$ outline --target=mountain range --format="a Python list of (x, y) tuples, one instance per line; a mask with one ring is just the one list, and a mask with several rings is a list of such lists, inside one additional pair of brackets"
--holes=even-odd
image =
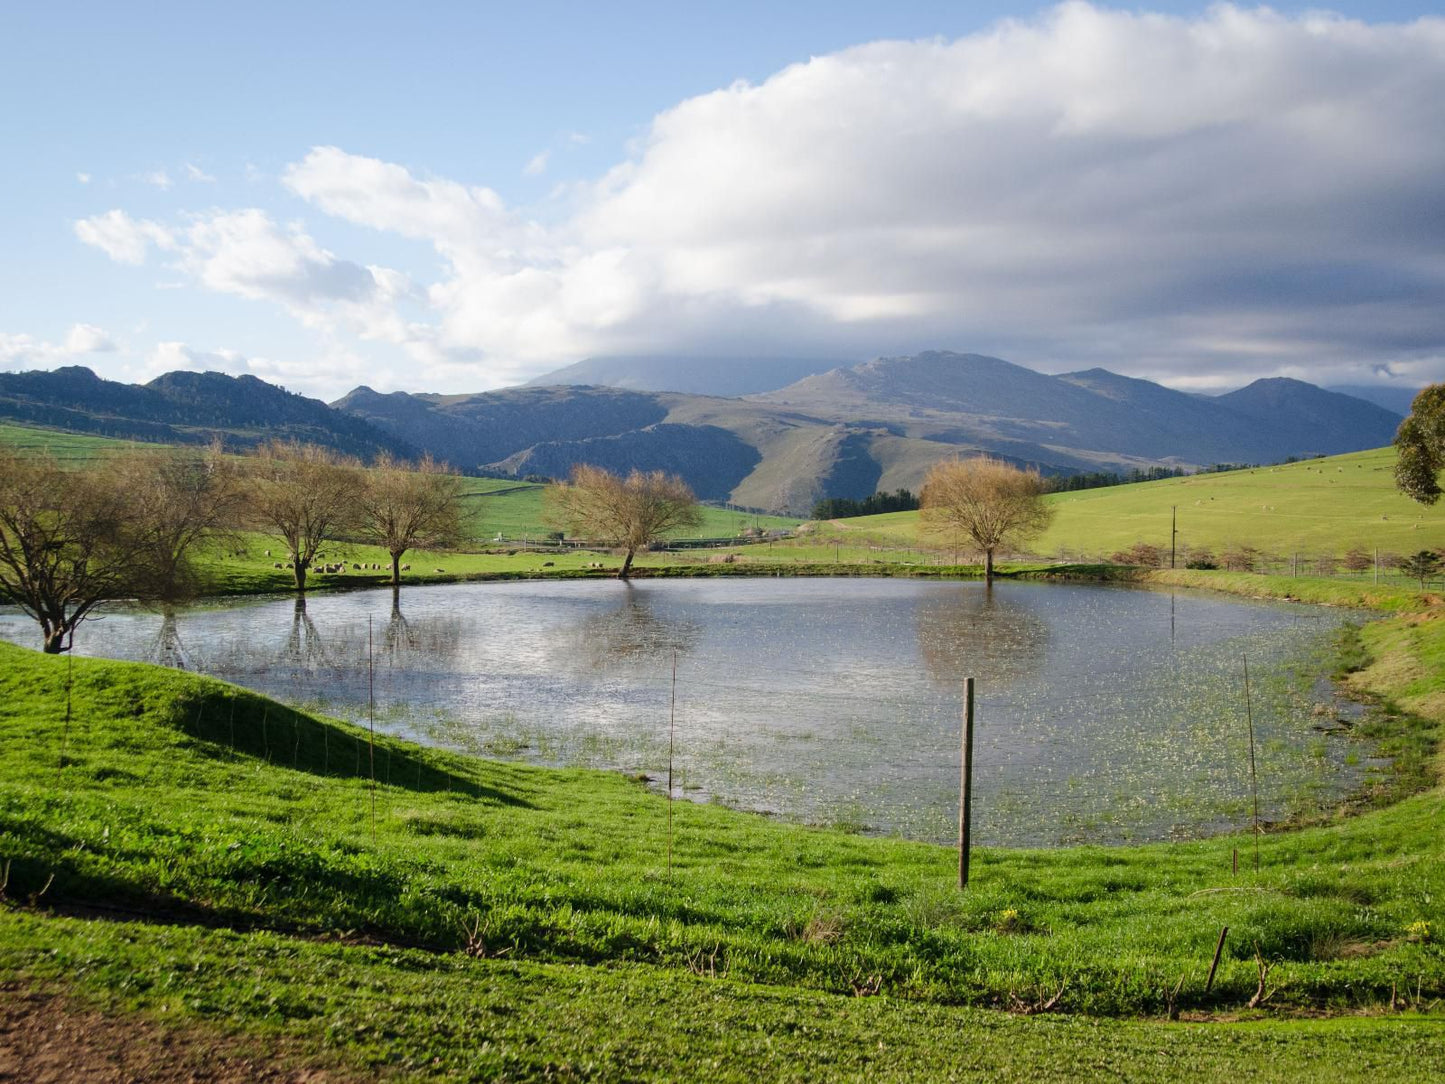
[(588, 462), (616, 470), (661, 469), (684, 476), (701, 498), (805, 515), (820, 497), (863, 497), (880, 489), (917, 488), (930, 466), (943, 457), (981, 451), (1057, 474), (1163, 466), (1194, 468), (1225, 462), (1267, 462), (1381, 446), (1391, 440), (1402, 416), (1360, 399), (1284, 378), (1263, 379), (1223, 396), (1199, 396), (1100, 369), (1050, 376), (985, 355), (933, 351), (808, 372), (785, 386), (737, 397), (574, 384), (518, 387), (463, 395), (381, 393), (361, 386), (328, 406), (250, 377), (176, 372), (137, 387), (102, 380), (85, 368), (0, 375), (0, 419), (148, 440), (203, 440), (214, 434), (243, 445), (272, 435), (308, 440), (366, 457), (384, 449), (406, 456), (426, 451), (468, 472), (564, 477), (575, 463)]

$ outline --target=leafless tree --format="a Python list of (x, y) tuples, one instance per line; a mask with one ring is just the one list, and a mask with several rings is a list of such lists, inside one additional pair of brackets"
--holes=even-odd
[(625, 479), (599, 467), (583, 464), (574, 467), (570, 481), (559, 485), (549, 492), (549, 520), (579, 535), (624, 550), (625, 556), (618, 578), (628, 579), (636, 553), (656, 543), (673, 530), (697, 526), (702, 520), (695, 495), (681, 478), (658, 471), (649, 473), (633, 470)]
[(230, 532), (239, 522), (242, 495), (235, 461), (226, 457), (218, 444), (199, 454), (177, 450), (160, 450), (131, 453), (113, 462), (126, 498), (129, 518), (148, 554), (140, 566), (155, 579), (138, 591), (147, 598), (169, 604), (194, 596), (202, 586), (193, 559), (201, 544)]
[(24, 454), (0, 448), (0, 599), (17, 605), (40, 624), (45, 652), (56, 653), (70, 649), (76, 627), (104, 603), (124, 599), (171, 602), (185, 596), (196, 584), (189, 558), (199, 541), (222, 528), (233, 507), (233, 494), (211, 458), (164, 452), (125, 452), (73, 469), (63, 469), (49, 454)]
[(1018, 544), (1038, 535), (1048, 526), (1054, 510), (1043, 501), (1045, 483), (1037, 470), (1022, 470), (1000, 460), (984, 455), (972, 458), (940, 461), (927, 474), (920, 498), (924, 525), (939, 533), (963, 534), (985, 555), (985, 582), (993, 582), (995, 552), (1005, 544)]
[(305, 592), (307, 574), (325, 538), (356, 520), (358, 496), (363, 486), (359, 464), (324, 448), (295, 442), (272, 442), (262, 446), (247, 472), (244, 486), (246, 509), (259, 528), (276, 534), (286, 546), (298, 592)]
[(429, 455), (414, 465), (383, 453), (366, 474), (358, 499), (360, 532), (388, 551), (391, 559), (391, 583), (398, 586), (401, 558), (408, 550), (414, 547), (435, 548), (459, 544), (465, 537), (461, 478), (446, 465), (435, 462)]

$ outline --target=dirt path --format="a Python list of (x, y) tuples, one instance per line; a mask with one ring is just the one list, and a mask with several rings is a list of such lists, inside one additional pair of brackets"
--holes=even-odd
[(346, 1084), (363, 1078), (331, 1068), (297, 1068), (305, 1059), (283, 1049), (266, 1050), (259, 1044), (190, 1028), (167, 1028), (138, 1015), (110, 1016), (72, 1005), (62, 998), (0, 986), (0, 1084), (274, 1084)]

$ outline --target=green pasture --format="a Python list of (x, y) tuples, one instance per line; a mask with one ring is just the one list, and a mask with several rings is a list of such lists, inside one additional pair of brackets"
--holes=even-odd
[[(1140, 541), (1169, 549), (1172, 514), (1176, 511), (1180, 547), (1210, 549), (1216, 556), (1229, 547), (1247, 545), (1283, 557), (1298, 553), (1311, 560), (1324, 553), (1339, 557), (1352, 548), (1402, 554), (1445, 547), (1445, 505), (1422, 506), (1396, 492), (1393, 480), (1394, 449), (1385, 448), (1295, 463), (1050, 495), (1046, 500), (1057, 510), (1053, 524), (1029, 548), (1037, 554), (1068, 559), (1105, 558)], [(947, 550), (953, 543), (945, 536), (919, 534), (918, 513), (904, 512), (819, 523), (817, 534), (862, 544), (904, 547), (923, 545)]]
[(85, 463), (116, 449), (144, 448), (149, 446), (125, 440), (69, 433), (60, 431), (0, 423), (0, 443), (25, 451), (46, 452), (62, 463)]

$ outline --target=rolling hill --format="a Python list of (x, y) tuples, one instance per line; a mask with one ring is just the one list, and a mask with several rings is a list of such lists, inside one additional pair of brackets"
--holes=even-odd
[[(1092, 558), (1104, 557), (1142, 541), (1168, 549), (1173, 512), (1176, 508), (1180, 547), (1207, 548), (1217, 554), (1228, 547), (1248, 545), (1274, 555), (1340, 556), (1353, 547), (1384, 553), (1413, 553), (1425, 548), (1445, 550), (1445, 505), (1422, 506), (1399, 494), (1393, 483), (1394, 449), (1382, 449), (1271, 466), (1051, 495), (1045, 499), (1057, 509), (1053, 524), (1029, 549), (1041, 555)], [(918, 513), (906, 512), (838, 520), (836, 530), (846, 538), (906, 546), (919, 542)]]
[(413, 445), (385, 433), (360, 418), (333, 410), (321, 401), (303, 397), (249, 375), (234, 377), (222, 373), (178, 371), (165, 374), (142, 386), (100, 379), (89, 367), (71, 366), (49, 371), (0, 373), (0, 420), (98, 436), (167, 443), (206, 443), (219, 437), (232, 447), (247, 447), (268, 439), (291, 439), (323, 445), (344, 453), (368, 458), (384, 450), (408, 457), (417, 454)]
[(380, 393), (363, 385), (329, 406), (250, 377), (175, 371), (141, 386), (104, 381), (85, 368), (0, 375), (0, 420), (125, 439), (189, 442), (220, 438), (242, 447), (270, 437), (305, 440), (368, 459), (383, 449), (408, 457), (426, 452), (470, 474), (562, 477), (581, 461), (619, 470), (664, 470), (682, 475), (704, 499), (805, 516), (821, 497), (864, 497), (880, 489), (917, 488), (930, 467), (941, 458), (981, 451), (1054, 474), (1256, 462), (1375, 448), (1390, 441), (1401, 417), (1367, 402), (1292, 380), (1268, 379), (1219, 397), (1193, 395), (1099, 369), (1053, 377), (985, 355), (933, 351), (812, 373), (785, 387), (744, 398), (587, 385), (525, 386), (473, 394)]

